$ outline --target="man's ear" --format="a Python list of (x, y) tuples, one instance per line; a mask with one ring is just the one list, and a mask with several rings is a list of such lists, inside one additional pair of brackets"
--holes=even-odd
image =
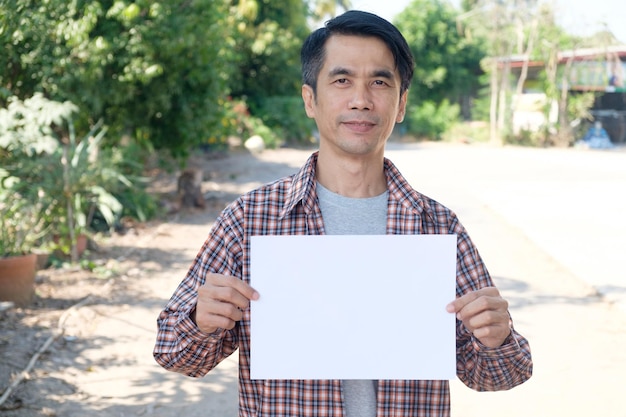
[(301, 91), (306, 113), (309, 118), (315, 118), (315, 113), (314, 109), (315, 107), (315, 95), (311, 86), (305, 83), (302, 87)]
[(396, 123), (401, 123), (404, 119), (406, 112), (406, 107), (408, 95), (408, 90), (401, 95), (400, 102), (396, 119)]

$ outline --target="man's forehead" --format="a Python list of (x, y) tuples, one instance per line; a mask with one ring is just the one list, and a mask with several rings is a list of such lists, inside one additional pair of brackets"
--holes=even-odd
[[(324, 61), (323, 66), (328, 73), (350, 72), (357, 66), (362, 66), (365, 62), (372, 68), (368, 70), (374, 75), (386, 76), (390, 73), (399, 74), (396, 65), (392, 52), (382, 39), (371, 36), (343, 35), (333, 35), (327, 41), (325, 45)], [(367, 61), (363, 60), (367, 57)]]
[(383, 39), (376, 36), (368, 35), (346, 34), (331, 34), (326, 41), (324, 46), (327, 50), (328, 45), (344, 45), (349, 44), (360, 43), (371, 46), (375, 45), (377, 46), (384, 47), (391, 55), (391, 51), (390, 49)]

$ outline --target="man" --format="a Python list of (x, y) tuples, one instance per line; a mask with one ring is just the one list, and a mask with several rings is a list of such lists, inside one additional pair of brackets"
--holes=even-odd
[[(154, 355), (158, 363), (170, 370), (193, 376), (203, 376), (239, 347), (239, 416), (450, 416), (448, 381), (430, 381), (250, 380), (250, 321), (249, 304), (261, 296), (249, 284), (249, 237), (253, 235), (390, 234), (457, 234), (457, 298), (446, 307), (457, 319), (457, 375), (466, 385), (477, 390), (500, 390), (509, 389), (527, 380), (533, 371), (528, 342), (512, 328), (507, 302), (501, 297), (471, 240), (453, 212), (413, 189), (384, 154), (385, 144), (395, 124), (403, 120), (414, 63), (406, 41), (395, 27), (385, 20), (366, 12), (350, 11), (332, 20), (309, 36), (302, 47), (303, 99), (307, 115), (315, 119), (320, 135), (319, 151), (313, 154), (298, 173), (261, 187), (242, 196), (222, 212), (186, 276), (158, 319), (159, 329)], [(383, 328), (372, 329), (372, 337), (387, 337)], [(364, 282), (363, 285), (385, 285), (383, 276), (380, 283)]]

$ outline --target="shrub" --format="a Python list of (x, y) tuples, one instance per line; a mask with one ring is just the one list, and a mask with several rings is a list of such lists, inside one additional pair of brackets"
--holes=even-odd
[(427, 138), (433, 140), (440, 140), (442, 136), (458, 119), (460, 111), (459, 106), (455, 104), (450, 104), (446, 99), (438, 105), (431, 101), (427, 101), (423, 102), (419, 105), (409, 106), (407, 113), (408, 129), (408, 133), (421, 138)]
[(7, 109), (0, 109), (0, 164), (5, 169), (1, 185), (31, 206), (42, 204), (46, 209), (45, 222), (51, 234), (58, 239), (60, 248), (72, 247), (72, 261), (77, 261), (75, 246), (77, 235), (89, 233), (93, 218), (101, 218), (107, 229), (112, 229), (125, 208), (116, 196), (128, 192), (133, 192), (137, 189), (122, 170), (131, 166), (115, 148), (104, 149), (100, 146), (107, 130), (101, 121), (95, 124), (88, 133), (80, 137), (75, 134), (72, 116), (79, 109), (70, 102), (59, 103), (47, 99), (39, 94), (22, 101), (13, 96)]
[(270, 128), (287, 143), (292, 144), (309, 144), (315, 127), (315, 122), (306, 115), (302, 99), (300, 96), (276, 96), (264, 98), (260, 101), (259, 108), (254, 111), (265, 125)]

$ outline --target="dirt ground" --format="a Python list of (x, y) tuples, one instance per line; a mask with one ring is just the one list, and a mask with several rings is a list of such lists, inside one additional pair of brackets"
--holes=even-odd
[[(201, 154), (190, 159), (189, 166), (200, 169), (203, 173), (202, 189), (206, 204), (204, 208), (181, 209), (166, 215), (162, 219), (144, 224), (128, 224), (123, 232), (111, 236), (94, 239), (86, 256), (95, 266), (92, 271), (76, 268), (47, 268), (39, 271), (36, 278), (36, 295), (32, 304), (25, 308), (11, 308), (0, 312), (0, 398), (16, 379), (22, 381), (11, 389), (11, 393), (0, 405), (0, 415), (7, 417), (57, 416), (80, 415), (81, 403), (88, 400), (89, 393), (81, 392), (72, 382), (75, 373), (90, 372), (94, 366), (104, 364), (80, 363), (80, 354), (95, 345), (99, 350), (114, 349), (102, 341), (90, 340), (90, 323), (108, 308), (119, 308), (149, 296), (154, 274), (148, 272), (167, 271), (174, 265), (184, 271), (185, 265), (178, 265), (181, 261), (181, 250), (198, 251), (200, 243), (190, 243), (189, 230), (184, 225), (199, 225), (198, 229), (208, 232), (210, 224), (225, 205), (244, 191), (258, 184), (296, 170), (285, 164), (264, 164), (262, 155), (256, 159), (244, 151), (236, 151), (228, 156)], [(177, 186), (177, 173), (166, 174), (162, 172), (154, 177), (152, 191), (161, 195), (165, 207), (171, 208), (176, 200)], [(190, 252), (183, 256), (188, 261), (194, 253)], [(75, 410), (68, 409), (68, 404), (75, 404)], [(201, 243), (202, 237), (195, 237), (196, 241)], [(25, 372), (31, 362), (32, 369)]]

